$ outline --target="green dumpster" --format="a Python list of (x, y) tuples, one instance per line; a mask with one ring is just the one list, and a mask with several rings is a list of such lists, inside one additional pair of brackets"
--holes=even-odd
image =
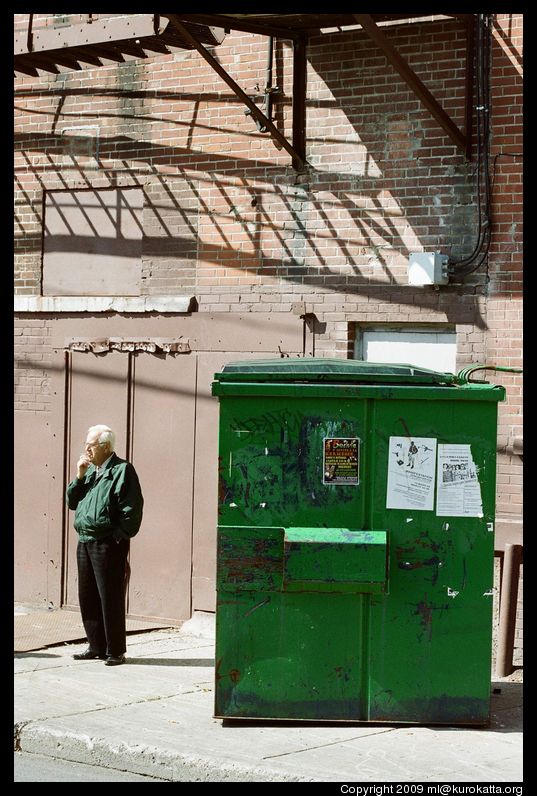
[(468, 724), (488, 722), (491, 668), (497, 403), (504, 398), (504, 388), (484, 382), (470, 383), (464, 377), (415, 367), (344, 360), (284, 359), (229, 363), (214, 378), (213, 393), (220, 401), (215, 717), (233, 719), (267, 719)]

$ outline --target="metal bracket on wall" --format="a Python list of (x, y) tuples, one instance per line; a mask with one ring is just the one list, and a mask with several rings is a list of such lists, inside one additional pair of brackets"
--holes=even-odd
[(189, 341), (179, 338), (129, 338), (112, 337), (108, 338), (81, 338), (66, 340), (64, 346), (67, 350), (83, 352), (102, 353), (115, 350), (123, 352), (143, 351), (151, 353), (190, 353), (191, 349)]
[(316, 336), (325, 333), (327, 324), (319, 320), (315, 313), (311, 311), (305, 302), (299, 302), (292, 305), (291, 310), (293, 314), (298, 316), (303, 322), (303, 337), (302, 356), (315, 356), (315, 352)]

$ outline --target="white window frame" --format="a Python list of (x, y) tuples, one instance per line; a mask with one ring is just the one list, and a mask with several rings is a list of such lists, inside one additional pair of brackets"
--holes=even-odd
[[(443, 324), (413, 324), (355, 324), (354, 359), (380, 362), (409, 364), (443, 372), (456, 372), (457, 352), (456, 326)], [(368, 336), (376, 339), (375, 354), (368, 354)], [(433, 355), (429, 356), (428, 351), (419, 345), (421, 343), (433, 346), (437, 343), (438, 347)], [(390, 342), (396, 343), (399, 335), (403, 346), (393, 346), (393, 353), (389, 354)], [(409, 350), (414, 343), (416, 346), (414, 355), (407, 356), (405, 349)], [(418, 339), (423, 335), (423, 340)]]

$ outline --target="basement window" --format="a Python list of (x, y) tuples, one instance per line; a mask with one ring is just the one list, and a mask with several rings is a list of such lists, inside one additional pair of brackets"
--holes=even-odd
[(370, 328), (361, 326), (356, 328), (355, 337), (354, 358), (372, 362), (409, 364), (441, 372), (455, 372), (457, 356), (456, 329), (443, 327), (419, 327), (387, 326)]
[(43, 276), (42, 295), (49, 296), (140, 296), (142, 267), (142, 226), (143, 192), (141, 188), (117, 188), (100, 190), (48, 191), (45, 196), (43, 248)]

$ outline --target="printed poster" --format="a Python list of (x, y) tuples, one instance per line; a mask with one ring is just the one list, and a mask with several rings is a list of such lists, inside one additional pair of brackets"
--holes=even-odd
[(355, 485), (359, 484), (359, 452), (360, 438), (324, 438), (323, 463), (323, 484), (336, 484)]
[(438, 444), (438, 453), (437, 509), (435, 513), (439, 516), (483, 517), (483, 512), (480, 484), (478, 478), (477, 467), (474, 462), (469, 444)]
[(422, 510), (433, 510), (434, 504), (434, 494), (437, 440), (433, 438), (409, 437), (389, 437), (389, 452), (386, 508)]

